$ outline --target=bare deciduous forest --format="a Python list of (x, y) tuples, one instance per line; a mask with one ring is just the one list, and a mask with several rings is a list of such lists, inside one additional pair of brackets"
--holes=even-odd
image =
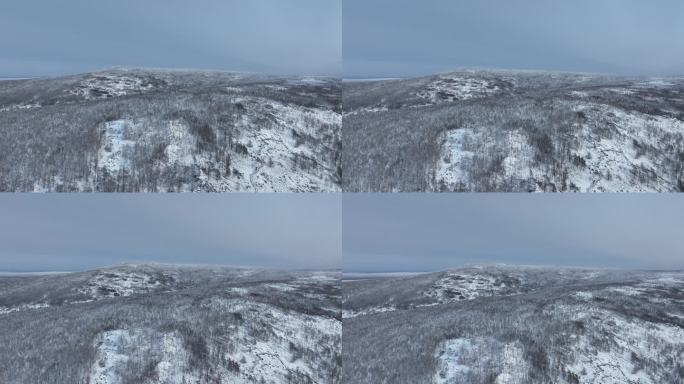
[(539, 72), (489, 71), (465, 71), (410, 79), (352, 82), (343, 84), (343, 190), (348, 191), (462, 191), (498, 192), (559, 191), (590, 192), (684, 191), (684, 78), (617, 77), (598, 75)]
[(343, 281), (343, 383), (473, 383), (683, 383), (684, 373), (684, 275), (680, 272), (660, 272), (534, 267), (487, 266), (467, 268), (401, 277), (354, 277)]
[(319, 77), (280, 77), (251, 74), (220, 72), (121, 69), (56, 78), (0, 81), (0, 191), (54, 191), (155, 192), (178, 191), (335, 191), (340, 189), (341, 125), (339, 80)]
[(340, 383), (341, 349), (340, 275), (336, 272), (306, 272), (227, 268), (154, 265), (127, 265), (75, 273), (28, 276), (0, 276), (0, 382), (10, 384), (41, 383), (49, 384), (78, 383), (175, 383), (179, 384), (250, 383)]

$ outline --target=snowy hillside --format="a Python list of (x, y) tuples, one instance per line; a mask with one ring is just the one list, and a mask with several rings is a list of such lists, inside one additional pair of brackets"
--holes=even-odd
[(103, 384), (126, 383), (208, 384), (221, 383), (339, 383), (341, 334), (339, 274), (334, 272), (295, 272), (247, 269), (150, 265), (116, 267), (79, 273), (0, 278), (0, 354), (3, 364), (0, 374), (0, 383), (53, 383), (78, 382)]
[(416, 383), (595, 383), (607, 384), (630, 383), (681, 383), (684, 370), (684, 273), (499, 266), (458, 269), (437, 273), (397, 277), (372, 277), (343, 282), (343, 383), (369, 382)]
[(538, 72), (505, 72), (465, 71), (412, 79), (343, 83), (344, 128), (343, 133), (343, 189), (353, 191), (483, 191), (660, 192), (684, 190), (684, 78), (634, 78)]
[(4, 81), (0, 84), (0, 191), (335, 191), (340, 189), (341, 114), (340, 109), (341, 88), (339, 80), (327, 78), (290, 78), (248, 74), (217, 72), (121, 69), (59, 78)]

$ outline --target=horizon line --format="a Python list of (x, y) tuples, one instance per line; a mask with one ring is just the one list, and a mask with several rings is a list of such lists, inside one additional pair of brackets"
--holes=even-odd
[(482, 66), (455, 66), (449, 69), (427, 72), (420, 71), (413, 74), (396, 75), (382, 74), (365, 75), (363, 76), (356, 75), (346, 76), (343, 69), (342, 79), (354, 80), (369, 79), (402, 79), (417, 78), (450, 73), (474, 71), (481, 72), (508, 72), (531, 73), (544, 73), (567, 74), (603, 76), (622, 77), (653, 78), (653, 77), (676, 78), (684, 77), (684, 73), (668, 74), (649, 72), (634, 73), (622, 72), (591, 71), (575, 70), (524, 68), (514, 68)]
[(16, 275), (27, 275), (66, 274), (93, 271), (101, 269), (109, 269), (123, 267), (160, 267), (213, 268), (218, 267), (222, 268), (243, 269), (275, 270), (294, 271), (338, 271), (342, 272), (342, 268), (336, 268), (332, 267), (326, 268), (311, 268), (293, 267), (293, 268), (274, 266), (252, 265), (247, 265), (200, 263), (174, 263), (147, 261), (139, 262), (126, 262), (97, 266), (80, 268), (56, 270), (0, 270), (0, 277)]
[(540, 264), (522, 264), (500, 263), (478, 263), (476, 264), (465, 264), (458, 266), (453, 266), (434, 269), (418, 270), (381, 270), (377, 269), (369, 270), (343, 270), (343, 275), (360, 274), (365, 274), (369, 275), (374, 274), (420, 274), (444, 272), (453, 270), (473, 268), (511, 267), (514, 268), (545, 268), (568, 269), (603, 270), (625, 271), (678, 272), (684, 272), (684, 267), (666, 268), (628, 267), (591, 266), (581, 265)]
[(111, 66), (102, 66), (91, 70), (77, 71), (70, 71), (59, 74), (30, 76), (24, 75), (1, 75), (0, 80), (18, 80), (43, 79), (73, 76), (85, 74), (121, 70), (121, 71), (132, 70), (141, 70), (179, 72), (204, 72), (233, 73), (259, 75), (282, 77), (297, 77), (342, 78), (342, 71), (340, 70), (333, 73), (323, 73), (309, 74), (298, 72), (272, 72), (243, 70), (208, 68), (167, 67), (152, 66), (117, 65)]

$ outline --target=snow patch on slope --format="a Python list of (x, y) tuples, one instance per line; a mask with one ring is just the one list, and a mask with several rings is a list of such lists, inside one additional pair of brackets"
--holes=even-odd
[(435, 384), (453, 384), (458, 382), (470, 370), (470, 366), (459, 363), (468, 355), (472, 353), (474, 346), (470, 339), (460, 338), (447, 340), (440, 345), (437, 350), (435, 356), (439, 363), (435, 379)]
[(124, 383), (118, 370), (123, 368), (129, 360), (129, 356), (121, 352), (122, 347), (132, 343), (132, 339), (131, 335), (128, 331), (118, 330), (104, 332), (97, 344), (96, 362), (93, 367), (90, 381), (95, 384), (115, 384)]
[[(574, 373), (581, 383), (603, 383), (607, 384), (634, 383), (652, 384), (664, 382), (659, 372), (651, 370), (648, 367), (666, 367), (674, 361), (684, 361), (684, 352), (671, 357), (675, 350), (668, 352), (662, 350), (662, 346), (674, 343), (684, 347), (684, 329), (669, 325), (652, 323), (637, 319), (626, 319), (618, 314), (606, 310), (582, 306), (556, 306), (555, 316), (582, 322), (588, 327), (597, 328), (575, 338), (574, 353), (576, 360), (567, 366), (568, 371)], [(604, 341), (611, 340), (610, 344)]]
[(1, 107), (0, 109), (0, 113), (15, 110), (22, 110), (27, 109), (38, 108), (42, 107), (42, 105), (38, 103), (29, 103), (31, 104), (24, 103), (20, 103), (22, 104), (8, 105), (10, 106)]
[[(662, 167), (660, 159), (653, 157), (646, 152), (640, 153), (638, 146), (657, 148), (668, 135), (684, 135), (684, 122), (677, 119), (661, 116), (653, 116), (604, 105), (582, 105), (575, 109), (587, 115), (589, 121), (581, 126), (579, 148), (573, 153), (585, 160), (586, 166), (570, 168), (569, 180), (584, 192), (619, 191), (659, 192), (666, 191), (675, 182), (658, 172)], [(596, 133), (594, 127), (598, 123), (607, 123), (614, 131), (610, 137)], [(636, 182), (635, 177), (647, 179), (641, 182)]]
[(268, 382), (287, 382), (288, 377), (305, 377), (314, 382), (325, 383), (328, 378), (318, 369), (320, 362), (329, 360), (331, 356), (325, 356), (339, 348), (339, 335), (341, 335), (341, 321), (286, 311), (264, 304), (244, 301), (245, 300), (216, 300), (206, 305), (219, 306), (231, 312), (239, 313), (243, 320), (242, 325), (232, 325), (230, 330), (231, 336), (225, 342), (231, 345), (225, 353), (225, 360), (232, 361), (235, 368), (221, 373), (226, 382), (237, 384), (258, 383), (262, 379)]
[(132, 151), (135, 145), (135, 141), (128, 139), (128, 131), (133, 123), (127, 120), (116, 120), (105, 123), (102, 131), (103, 141), (98, 153), (98, 164), (101, 169), (113, 175), (118, 173), (121, 169), (130, 168), (129, 154), (127, 152)]
[(575, 91), (570, 91), (568, 94), (571, 96), (582, 98), (585, 98), (589, 96), (589, 94), (585, 91), (581, 91), (573, 90)]
[(527, 382), (527, 379), (529, 366), (524, 356), (524, 352), (522, 346), (518, 343), (508, 343), (504, 346), (503, 357), (503, 368), (501, 373), (496, 377), (495, 384), (513, 384)]
[(511, 384), (528, 382), (528, 375), (529, 365), (525, 358), (522, 345), (517, 342), (503, 344), (493, 339), (485, 338), (458, 338), (445, 340), (438, 346), (434, 356), (438, 363), (438, 367), (433, 380), (437, 384), (453, 384), (469, 382), (469, 375), (471, 371), (475, 373), (483, 371), (485, 367), (494, 367), (494, 371), (499, 372), (495, 379), (494, 384)]
[(139, 362), (141, 355), (151, 359), (152, 367), (151, 376), (147, 382), (152, 382), (168, 384), (182, 384), (190, 382), (198, 382), (198, 378), (189, 367), (188, 361), (189, 355), (185, 349), (181, 335), (175, 332), (162, 334), (146, 329), (138, 329), (126, 330), (119, 329), (103, 332), (96, 341), (96, 352), (95, 361), (91, 369), (90, 382), (94, 384), (125, 384), (132, 369), (128, 367)]
[(6, 307), (0, 306), (0, 315), (12, 313), (21, 311), (38, 309), (47, 308), (51, 306), (47, 303), (36, 303), (34, 304), (23, 304), (18, 306), (10, 307)]
[(165, 149), (165, 153), (170, 164), (176, 164), (188, 166), (195, 164), (195, 159), (192, 153), (192, 150), (196, 140), (189, 131), (188, 126), (181, 121), (177, 120), (173, 120), (168, 123), (169, 135), (169, 143)]
[[(329, 159), (315, 148), (307, 144), (307, 137), (319, 138), (330, 135), (330, 132), (340, 132), (335, 127), (341, 127), (341, 115), (333, 111), (308, 108), (288, 105), (265, 99), (253, 98), (242, 98), (235, 101), (242, 102), (247, 109), (239, 123), (241, 133), (237, 140), (246, 149), (246, 153), (236, 155), (232, 162), (232, 166), (242, 177), (228, 181), (231, 190), (256, 191), (270, 191), (274, 192), (287, 191), (338, 190), (330, 178), (337, 171), (331, 167)], [(225, 181), (205, 179), (214, 189), (223, 190)], [(259, 119), (270, 119), (270, 124), (265, 124)]]
[(445, 132), (442, 141), (442, 154), (436, 168), (435, 179), (438, 185), (442, 185), (448, 188), (465, 188), (471, 181), (472, 170), (477, 168), (482, 159), (489, 158), (501, 157), (501, 170), (498, 176), (500, 183), (510, 179), (517, 180), (528, 178), (531, 170), (530, 166), (535, 150), (529, 145), (526, 137), (521, 131), (515, 130), (504, 131), (487, 129), (462, 128)]
[(185, 348), (182, 338), (177, 333), (167, 333), (162, 336), (161, 347), (161, 353), (160, 360), (156, 367), (160, 383), (176, 384), (182, 384), (193, 378), (193, 374), (188, 368), (188, 354)]
[(379, 106), (367, 107), (359, 108), (349, 112), (344, 112), (344, 117), (350, 116), (363, 113), (371, 113), (384, 112), (389, 111), (389, 107), (382, 105), (384, 106)]
[(373, 307), (358, 311), (350, 310), (343, 310), (342, 313), (343, 318), (351, 318), (359, 316), (363, 316), (373, 314), (380, 313), (389, 312), (397, 310), (397, 307), (392, 305), (381, 306)]

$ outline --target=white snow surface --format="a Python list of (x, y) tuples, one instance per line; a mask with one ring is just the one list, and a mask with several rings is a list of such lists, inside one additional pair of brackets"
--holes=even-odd
[(100, 148), (98, 155), (98, 164), (101, 169), (105, 170), (110, 174), (114, 175), (124, 168), (130, 168), (130, 163), (125, 152), (133, 149), (136, 141), (126, 139), (129, 127), (134, 123), (126, 120), (116, 120), (104, 123), (104, 141)]

